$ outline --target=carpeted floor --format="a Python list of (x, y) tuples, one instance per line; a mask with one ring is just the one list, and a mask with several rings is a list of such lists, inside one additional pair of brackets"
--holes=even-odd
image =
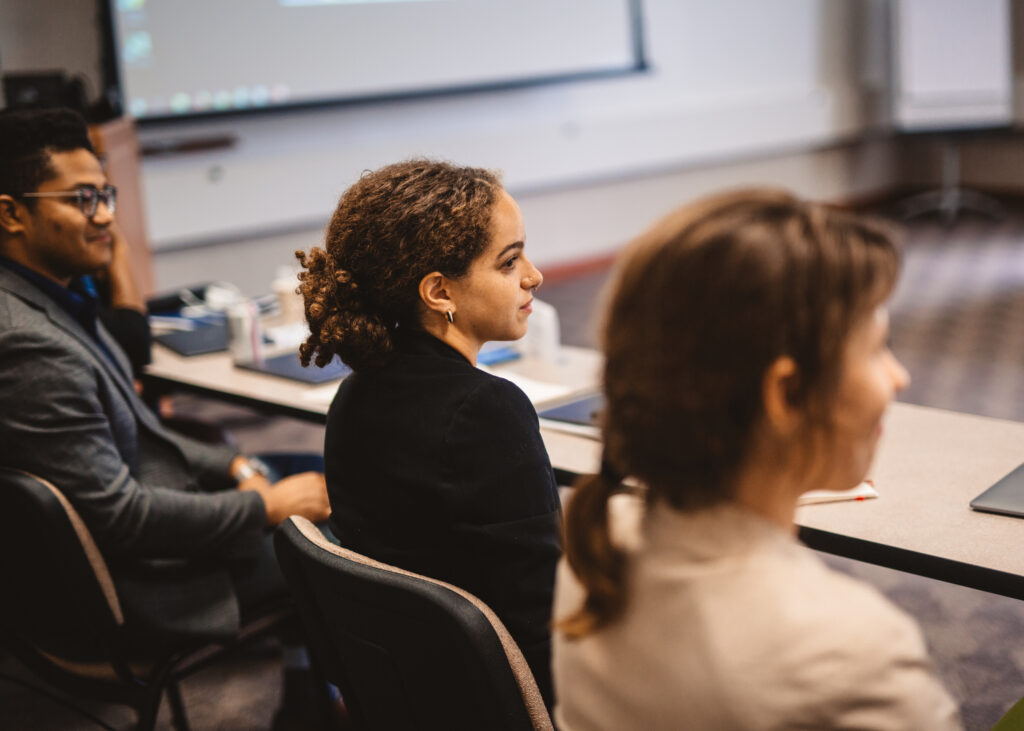
[[(1024, 213), (1019, 210), (1000, 223), (965, 217), (948, 229), (933, 222), (916, 222), (907, 228), (904, 275), (891, 304), (892, 347), (911, 372), (913, 381), (900, 400), (1024, 421)], [(873, 583), (920, 622), (942, 677), (960, 704), (967, 729), (988, 729), (1024, 692), (1024, 603), (835, 557), (825, 557), (832, 565)], [(226, 665), (208, 669), (190, 680), (183, 690), (194, 729), (268, 729), (279, 696), (280, 662), (277, 646), (267, 642)], [(285, 443), (297, 449), (320, 450), (323, 429), (288, 419), (268, 419), (249, 411), (193, 398), (178, 397), (177, 409), (221, 420), (232, 430), (240, 446), (247, 451), (278, 448)], [(23, 729), (89, 729), (98, 727), (12, 681), (31, 677), (9, 659), (1, 659), (0, 670), (0, 727)], [(608, 272), (600, 271), (545, 285), (540, 296), (558, 308), (565, 343), (593, 346), (595, 342), (594, 312)], [(131, 728), (131, 714), (115, 707), (92, 705), (90, 710), (116, 729)], [(167, 709), (163, 708), (159, 728), (170, 728)]]

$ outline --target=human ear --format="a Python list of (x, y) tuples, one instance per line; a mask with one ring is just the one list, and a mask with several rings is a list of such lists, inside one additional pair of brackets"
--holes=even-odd
[(799, 426), (803, 417), (803, 412), (793, 400), (799, 383), (799, 368), (791, 356), (780, 356), (773, 361), (764, 374), (762, 381), (762, 396), (766, 422), (780, 435), (791, 435)]
[(9, 234), (13, 234), (24, 230), (24, 211), (21, 205), (12, 196), (5, 194), (0, 194), (0, 227)]
[(434, 271), (423, 277), (420, 282), (418, 290), (420, 298), (427, 310), (443, 315), (447, 312), (454, 312), (454, 304), (449, 295), (448, 286), (448, 280), (442, 273)]

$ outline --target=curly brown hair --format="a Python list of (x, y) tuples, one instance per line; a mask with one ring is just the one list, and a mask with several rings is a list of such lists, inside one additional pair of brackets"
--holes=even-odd
[(492, 171), (425, 159), (413, 159), (366, 172), (342, 196), (326, 231), (325, 250), (315, 246), (309, 253), (295, 252), (305, 271), (298, 274), (311, 336), (300, 347), (300, 359), (305, 366), (312, 360), (321, 368), (337, 355), (356, 372), (376, 368), (385, 362), (393, 348), (393, 337), (398, 328), (419, 328), (422, 314), (418, 288), (423, 277), (435, 270), (454, 280), (466, 275), (471, 264), (487, 247), (493, 206), (502, 188), (499, 176)]
[(765, 372), (778, 357), (790, 356), (800, 373), (789, 398), (806, 413), (808, 437), (830, 433), (835, 394), (839, 386), (844, 344), (855, 324), (889, 296), (899, 275), (899, 257), (893, 231), (883, 224), (802, 200), (775, 189), (751, 189), (713, 196), (679, 210), (638, 238), (623, 256), (614, 279), (604, 325), (606, 410), (603, 415), (604, 453), (601, 474), (587, 477), (578, 485), (565, 517), (565, 556), (587, 592), (583, 607), (559, 622), (567, 637), (581, 637), (606, 625), (622, 614), (626, 600), (625, 555), (608, 536), (607, 504), (625, 474), (647, 484), (647, 500), (663, 502), (678, 511), (691, 511), (732, 499), (736, 478), (749, 454), (756, 427), (763, 415), (762, 385)]

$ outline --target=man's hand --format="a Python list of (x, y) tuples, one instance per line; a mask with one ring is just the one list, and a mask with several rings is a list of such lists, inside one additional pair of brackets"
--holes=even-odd
[(265, 504), (268, 526), (275, 526), (292, 514), (300, 515), (315, 523), (324, 521), (331, 513), (324, 476), (316, 472), (305, 472), (285, 478), (274, 484), (255, 485), (251, 488), (259, 492)]
[(111, 223), (108, 229), (112, 239), (112, 257), (107, 272), (110, 284), (110, 303), (111, 307), (134, 309), (145, 314), (146, 310), (145, 302), (135, 281), (131, 266), (128, 243), (116, 222)]

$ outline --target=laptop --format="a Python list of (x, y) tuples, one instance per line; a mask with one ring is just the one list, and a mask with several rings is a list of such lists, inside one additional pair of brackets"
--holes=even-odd
[(995, 513), (1020, 517), (1024, 517), (1024, 464), (1021, 464), (970, 502), (970, 507), (977, 511)]
[(312, 364), (308, 367), (303, 367), (296, 352), (291, 351), (263, 359), (262, 363), (236, 363), (237, 367), (280, 377), (295, 381), (312, 384), (320, 384), (341, 379), (351, 373), (351, 369), (343, 363), (337, 357), (322, 368)]

